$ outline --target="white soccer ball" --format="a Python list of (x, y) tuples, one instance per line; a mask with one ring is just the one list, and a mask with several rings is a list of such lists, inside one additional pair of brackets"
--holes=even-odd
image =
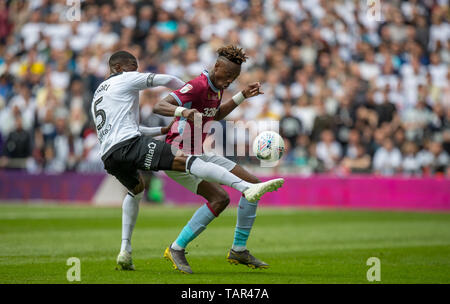
[(277, 133), (273, 131), (263, 131), (254, 139), (253, 144), (253, 151), (255, 155), (258, 159), (271, 162), (279, 160), (282, 156), (285, 150), (284, 142), (281, 136)]

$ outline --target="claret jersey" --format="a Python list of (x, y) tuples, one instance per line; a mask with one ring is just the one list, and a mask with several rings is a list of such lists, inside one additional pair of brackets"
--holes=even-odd
[[(202, 130), (205, 123), (214, 119), (215, 116), (220, 105), (223, 91), (215, 88), (210, 79), (207, 71), (205, 70), (201, 75), (188, 82), (181, 88), (170, 93), (171, 96), (175, 98), (179, 105), (191, 109), (196, 109), (203, 115), (202, 124)], [(203, 129), (201, 136), (201, 143), (194, 143), (194, 124), (183, 117), (178, 117), (167, 135), (166, 140), (167, 143), (175, 145), (180, 149), (185, 148), (194, 154), (194, 148), (199, 145), (202, 145), (208, 133), (203, 133)], [(190, 137), (190, 147), (183, 147), (185, 141), (186, 141), (186, 137)]]

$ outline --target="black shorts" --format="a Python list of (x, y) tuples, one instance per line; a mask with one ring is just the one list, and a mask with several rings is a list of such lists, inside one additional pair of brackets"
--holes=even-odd
[(170, 145), (162, 141), (156, 140), (149, 136), (138, 136), (122, 142), (112, 147), (102, 158), (105, 170), (110, 174), (114, 176), (129, 190), (133, 190), (140, 182), (138, 170), (142, 170), (146, 171), (171, 170), (174, 157)]

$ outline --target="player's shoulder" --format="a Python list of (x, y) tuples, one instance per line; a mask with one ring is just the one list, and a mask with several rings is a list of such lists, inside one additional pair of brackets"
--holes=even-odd
[(139, 77), (141, 77), (146, 74), (136, 71), (126, 71), (128, 72), (123, 72), (119, 74), (120, 78), (129, 79), (133, 79)]
[(183, 94), (187, 93), (194, 94), (202, 92), (207, 86), (207, 79), (206, 82), (202, 75), (199, 75), (199, 76), (187, 82), (183, 87), (179, 89), (179, 92)]
[(123, 72), (115, 74), (112, 74), (108, 79), (114, 80), (118, 81), (139, 79), (148, 77), (150, 73), (144, 73), (136, 71), (126, 71), (128, 72)]
[(187, 83), (193, 83), (200, 86), (207, 86), (207, 77), (202, 73)]
[(123, 81), (123, 78), (126, 77), (127, 77), (128, 72), (122, 72), (118, 73), (115, 73), (111, 74), (101, 83), (100, 83), (99, 87), (101, 87), (103, 85), (118, 82)]
[(99, 84), (94, 92), (93, 98), (94, 96), (94, 98), (99, 94), (108, 90), (111, 85), (111, 81), (112, 75), (111, 75)]

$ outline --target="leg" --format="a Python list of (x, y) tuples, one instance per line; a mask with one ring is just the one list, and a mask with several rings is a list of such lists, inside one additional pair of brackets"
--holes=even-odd
[(207, 201), (207, 203), (203, 205), (197, 210), (189, 221), (182, 230), (172, 245), (165, 250), (164, 257), (172, 262), (175, 269), (185, 273), (193, 273), (185, 256), (185, 247), (202, 232), (205, 230), (207, 225), (226, 208), (229, 203), (229, 197), (225, 190), (217, 184), (201, 180), (189, 174), (171, 171), (166, 171), (167, 175), (193, 192), (202, 195)]
[(271, 180), (263, 183), (254, 184), (246, 181), (230, 172), (226, 168), (209, 161), (203, 161), (200, 157), (194, 156), (177, 155), (173, 161), (171, 169), (177, 171), (183, 172), (183, 165), (185, 165), (184, 171), (196, 176), (201, 179), (211, 182), (227, 185), (243, 193), (246, 198), (251, 202), (257, 201), (263, 194), (276, 190), (283, 185), (284, 180), (280, 178)]
[[(176, 240), (164, 251), (164, 257), (173, 263), (174, 268), (186, 273), (193, 273), (185, 257), (185, 249), (188, 243), (190, 242), (202, 232), (210, 222), (224, 210), (229, 203), (229, 198), (226, 192), (218, 185), (210, 181), (226, 184), (248, 195), (249, 201), (257, 201), (261, 195), (269, 191), (273, 191), (280, 187), (283, 183), (282, 179), (271, 181), (264, 183), (251, 184), (229, 172), (235, 166), (234, 162), (229, 168), (230, 164), (219, 157), (195, 156), (186, 156), (179, 150), (170, 164), (170, 168), (174, 171), (165, 171), (169, 176), (193, 192), (201, 195), (207, 199), (207, 204), (199, 208), (188, 223), (183, 229)], [(244, 176), (246, 172), (240, 167), (234, 171)], [(187, 184), (194, 183), (194, 181), (199, 181), (194, 188)], [(193, 175), (188, 175), (179, 172), (191, 173)], [(214, 161), (216, 161), (220, 165), (215, 164)], [(251, 180), (251, 176), (246, 178)], [(210, 159), (212, 161), (203, 161), (206, 160)]]
[(227, 193), (219, 184), (207, 182), (208, 181), (202, 181), (198, 187), (197, 193), (203, 197), (209, 202), (210, 206), (216, 217), (227, 207), (230, 201), (229, 197)]
[(199, 184), (197, 193), (203, 196), (207, 200), (206, 204), (202, 205), (194, 214), (171, 247), (177, 250), (185, 249), (187, 245), (201, 233), (205, 230), (207, 225), (223, 211), (229, 203), (229, 197), (225, 190), (221, 188), (218, 184), (214, 184), (206, 181), (203, 181)]
[(130, 170), (123, 167), (119, 170), (113, 172), (117, 179), (129, 190), (123, 201), (122, 208), (122, 237), (120, 253), (117, 258), (117, 263), (121, 268), (123, 270), (134, 270), (135, 268), (132, 261), (131, 252), (132, 252), (131, 241), (132, 234), (135, 226), (139, 210), (139, 203), (142, 197), (144, 188), (144, 183), (142, 178), (136, 170)]
[(243, 192), (248, 189), (251, 185), (245, 181), (238, 177), (230, 173), (229, 171), (222, 167), (210, 162), (206, 162), (196, 156), (176, 155), (173, 162), (172, 170), (177, 171), (190, 173), (204, 180), (221, 184), (224, 184), (233, 188), (241, 192)]
[(230, 172), (235, 175), (244, 180), (251, 183), (261, 183), (261, 180), (260, 180), (255, 176), (239, 165), (237, 163), (236, 165)]
[[(232, 248), (235, 251), (244, 251), (246, 248), (246, 244), (252, 227), (256, 217), (257, 202), (252, 203), (245, 199), (245, 197), (241, 196), (237, 210), (237, 220)], [(239, 165), (236, 165), (231, 172), (244, 179), (253, 182), (258, 183), (261, 181)]]
[[(264, 262), (259, 260), (250, 254), (248, 250), (246, 250), (246, 244), (256, 217), (257, 205), (258, 201), (251, 203), (243, 196), (241, 196), (237, 210), (237, 220), (232, 248), (228, 254), (227, 259), (230, 263), (237, 264), (244, 264), (253, 268), (266, 268), (270, 265)], [(237, 164), (231, 171), (235, 175), (249, 182), (256, 183), (260, 183), (259, 179)]]
[[(171, 170), (181, 172), (186, 172), (192, 174), (201, 179), (212, 182), (227, 185), (243, 193), (254, 185), (235, 175), (225, 168), (212, 162), (202, 160), (202, 156), (186, 155), (181, 150), (177, 150), (174, 156), (173, 154), (172, 147), (168, 144), (147, 136), (141, 136), (128, 152), (130, 161), (136, 164), (137, 169), (146, 171), (151, 170)], [(275, 183), (273, 188), (277, 188), (282, 185), (282, 181)], [(205, 159), (215, 158), (220, 161), (220, 157), (214, 156), (210, 157), (206, 156)], [(241, 174), (246, 173), (241, 170)], [(269, 189), (272, 191), (277, 189)]]
[[(237, 221), (232, 249), (235, 251), (244, 251), (246, 248), (246, 244), (253, 224), (256, 217), (257, 201), (253, 203), (249, 202), (243, 195), (239, 202), (239, 207), (237, 210)], [(246, 181), (254, 184), (261, 183), (259, 179), (242, 167), (223, 157), (215, 155), (210, 156), (206, 156), (203, 159), (221, 166), (228, 170), (233, 174)]]
[(139, 175), (139, 183), (130, 191), (129, 191), (124, 200), (122, 206), (122, 240), (121, 251), (125, 250), (130, 254), (132, 250), (131, 245), (131, 239), (132, 235), (136, 222), (139, 211), (139, 204), (143, 194), (144, 186), (144, 182), (142, 176)]

